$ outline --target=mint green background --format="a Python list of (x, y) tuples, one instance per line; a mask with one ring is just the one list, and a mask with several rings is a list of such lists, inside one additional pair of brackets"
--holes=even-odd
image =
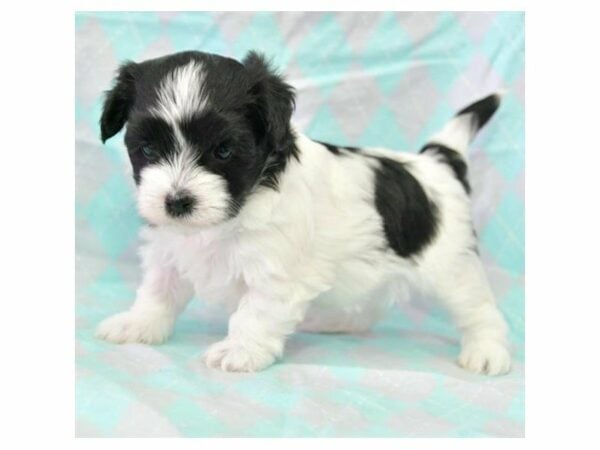
[[(470, 436), (523, 436), (524, 426), (524, 15), (520, 13), (82, 13), (76, 15), (76, 368), (76, 423), (78, 436)], [(509, 321), (516, 362), (512, 374), (492, 379), (465, 373), (453, 363), (458, 351), (458, 337), (444, 313), (425, 299), (401, 307), (371, 332), (362, 336), (297, 334), (290, 339), (283, 361), (258, 374), (228, 374), (206, 369), (199, 359), (208, 345), (224, 337), (225, 321), (196, 301), (183, 315), (170, 342), (161, 346), (128, 345), (115, 346), (94, 340), (93, 329), (101, 319), (130, 305), (139, 279), (137, 230), (142, 223), (135, 211), (132, 180), (128, 173), (121, 135), (101, 146), (98, 127), (102, 91), (108, 88), (116, 66), (124, 59), (140, 60), (184, 49), (197, 49), (241, 58), (249, 48), (266, 52), (298, 89), (298, 106), (293, 120), (312, 137), (341, 144), (378, 145), (416, 152), (425, 139), (466, 103), (501, 87), (507, 90), (502, 106), (471, 147), (470, 162), (474, 218), (481, 245), (481, 253), (496, 296)]]

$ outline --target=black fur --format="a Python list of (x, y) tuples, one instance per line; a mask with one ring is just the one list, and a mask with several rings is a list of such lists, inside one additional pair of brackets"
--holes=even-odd
[(317, 140), (313, 141), (316, 142), (326, 147), (327, 150), (333, 154), (338, 155), (344, 155), (344, 154), (343, 150), (351, 152), (360, 152), (360, 149), (358, 147), (344, 146), (339, 146)]
[(113, 88), (105, 93), (105, 99), (102, 116), (100, 121), (101, 131), (101, 139), (103, 143), (122, 129), (126, 122), (135, 98), (135, 80), (134, 75), (136, 64), (131, 62), (126, 62), (119, 68), (118, 73), (115, 79)]
[(170, 195), (166, 197), (165, 202), (165, 208), (167, 213), (173, 217), (182, 217), (191, 213), (196, 205), (196, 199), (184, 190), (179, 192), (175, 195)]
[(285, 168), (289, 159), (293, 157), (298, 159), (299, 152), (295, 144), (295, 138), (290, 127), (290, 121), (295, 105), (295, 98), (294, 89), (284, 81), (282, 77), (273, 70), (269, 63), (258, 53), (252, 51), (244, 58), (243, 63), (249, 76), (253, 98), (248, 107), (247, 115), (254, 127), (255, 133), (259, 145), (263, 146), (268, 156), (264, 169), (261, 176), (260, 184), (277, 189), (278, 176)]
[(331, 144), (316, 140), (314, 141), (324, 146), (327, 150), (333, 154), (338, 155), (340, 155), (341, 154), (340, 149), (339, 147)]
[[(428, 152), (437, 154), (442, 156), (443, 161), (451, 167), (457, 179), (463, 186), (467, 194), (471, 191), (467, 173), (467, 165), (465, 160), (462, 155), (455, 150), (444, 145), (434, 142), (430, 142), (421, 149), (420, 153)], [(465, 107), (455, 115), (458, 116), (469, 114), (474, 118), (478, 129), (482, 128), (489, 120), (499, 107), (500, 103), (500, 97), (496, 94), (492, 94), (477, 101)]]
[(415, 178), (405, 167), (403, 163), (384, 157), (373, 157), (379, 161), (379, 166), (375, 171), (375, 202), (377, 210), (383, 221), (385, 236), (390, 246), (398, 256), (408, 258), (418, 255), (435, 237), (438, 225), (438, 209), (434, 202), (429, 199), (420, 184)]
[[(204, 71), (203, 90), (208, 99), (208, 107), (179, 124), (180, 129), (194, 150), (197, 163), (204, 168), (225, 178), (232, 198), (232, 215), (237, 211), (253, 188), (259, 184), (277, 189), (278, 175), (283, 171), (289, 159), (299, 155), (290, 126), (290, 120), (294, 107), (294, 92), (258, 53), (250, 52), (241, 63), (229, 58), (200, 52), (188, 51), (138, 63), (129, 62), (120, 67), (113, 88), (107, 93), (100, 122), (101, 138), (105, 141), (116, 134), (127, 124), (125, 139), (133, 169), (135, 181), (139, 184), (141, 170), (146, 166), (173, 156), (176, 149), (176, 142), (171, 125), (151, 115), (150, 110), (156, 103), (161, 81), (176, 68), (194, 61), (201, 63)], [(224, 161), (214, 156), (215, 151), (224, 145), (233, 150), (231, 157)], [(140, 149), (148, 144), (157, 151), (159, 157), (149, 160)]]
[(170, 125), (162, 119), (150, 116), (143, 116), (137, 120), (131, 121), (127, 128), (125, 136), (125, 142), (129, 155), (133, 170), (133, 176), (137, 185), (140, 181), (140, 172), (146, 166), (155, 162), (147, 159), (142, 152), (141, 148), (147, 145), (151, 145), (159, 155), (158, 160), (171, 156), (174, 146), (174, 141), (173, 131)]
[(489, 120), (498, 108), (500, 104), (500, 99), (498, 95), (492, 94), (464, 108), (457, 113), (457, 116), (465, 114), (474, 114), (477, 120), (477, 125), (480, 130)]
[(429, 143), (420, 150), (420, 153), (428, 152), (437, 154), (442, 156), (444, 162), (450, 166), (459, 182), (462, 184), (466, 192), (470, 193), (471, 190), (467, 175), (467, 164), (461, 155), (456, 151), (444, 145), (435, 143)]
[[(379, 161), (379, 166), (376, 170), (375, 201), (377, 209), (382, 218), (387, 241), (397, 255), (407, 258), (416, 255), (435, 237), (438, 221), (438, 213), (436, 205), (429, 199), (420, 184), (405, 167), (403, 163), (388, 158), (365, 155), (366, 157), (373, 158)], [(338, 156), (348, 152), (360, 153), (360, 147), (342, 147), (320, 141), (315, 141), (322, 145), (331, 153)]]

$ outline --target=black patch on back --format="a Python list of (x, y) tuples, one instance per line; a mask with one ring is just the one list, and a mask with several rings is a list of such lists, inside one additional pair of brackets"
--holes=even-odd
[(467, 164), (461, 155), (456, 151), (444, 145), (435, 143), (429, 143), (420, 150), (420, 153), (428, 152), (436, 154), (441, 156), (444, 163), (448, 164), (450, 166), (459, 182), (462, 184), (467, 194), (471, 191), (467, 176)]
[(492, 94), (468, 106), (461, 110), (456, 114), (457, 116), (465, 114), (473, 114), (476, 116), (478, 123), (478, 128), (482, 128), (488, 121), (496, 111), (500, 103), (500, 99), (498, 95)]
[(312, 140), (326, 147), (327, 150), (333, 154), (340, 156), (340, 155), (344, 155), (343, 149), (344, 150), (351, 152), (360, 152), (360, 149), (358, 147), (346, 146), (341, 146), (335, 145), (321, 141), (317, 140)]
[(407, 258), (418, 254), (432, 241), (436, 234), (438, 223), (438, 208), (427, 196), (417, 179), (405, 168), (405, 164), (385, 157), (372, 157), (379, 161), (380, 165), (375, 171), (375, 202), (377, 210), (383, 220), (384, 230), (388, 243), (395, 253), (402, 257)]
[(332, 144), (327, 143), (320, 141), (316, 140), (314, 141), (326, 147), (327, 150), (333, 154), (338, 155), (342, 154), (341, 153), (339, 147)]

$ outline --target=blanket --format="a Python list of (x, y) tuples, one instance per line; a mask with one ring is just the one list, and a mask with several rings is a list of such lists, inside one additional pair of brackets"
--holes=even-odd
[[(524, 436), (524, 18), (523, 12), (478, 13), (338, 12), (321, 13), (263, 12), (89, 13), (76, 13), (75, 153), (76, 157), (76, 434), (81, 437), (234, 437), (481, 437)], [(461, 107), (499, 88), (506, 91), (499, 111), (478, 136), (469, 153), (469, 178), (472, 188), (472, 208), (483, 261), (497, 300), (509, 323), (514, 369), (507, 376), (489, 377), (468, 374), (456, 365), (460, 337), (443, 310), (424, 297), (399, 306), (370, 332), (360, 335), (324, 335), (299, 333), (290, 337), (284, 357), (265, 371), (253, 374), (226, 373), (206, 368), (200, 359), (207, 346), (225, 336), (227, 320), (196, 299), (182, 315), (170, 340), (161, 346), (107, 344), (94, 338), (94, 327), (105, 317), (130, 307), (139, 279), (138, 234), (142, 221), (136, 213), (133, 184), (121, 135), (101, 145), (98, 122), (103, 98), (118, 65), (125, 60), (142, 60), (189, 48), (240, 58), (251, 48), (266, 53), (297, 90), (296, 126), (314, 139), (345, 145), (373, 145), (414, 152)]]

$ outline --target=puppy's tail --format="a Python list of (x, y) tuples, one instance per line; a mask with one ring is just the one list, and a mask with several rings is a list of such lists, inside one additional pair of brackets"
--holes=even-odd
[(453, 150), (464, 157), (470, 144), (479, 130), (486, 124), (498, 108), (500, 104), (501, 97), (501, 93), (495, 93), (479, 100), (469, 105), (458, 112), (439, 132), (432, 136), (421, 150), (421, 152), (434, 148), (440, 148), (448, 150)]

